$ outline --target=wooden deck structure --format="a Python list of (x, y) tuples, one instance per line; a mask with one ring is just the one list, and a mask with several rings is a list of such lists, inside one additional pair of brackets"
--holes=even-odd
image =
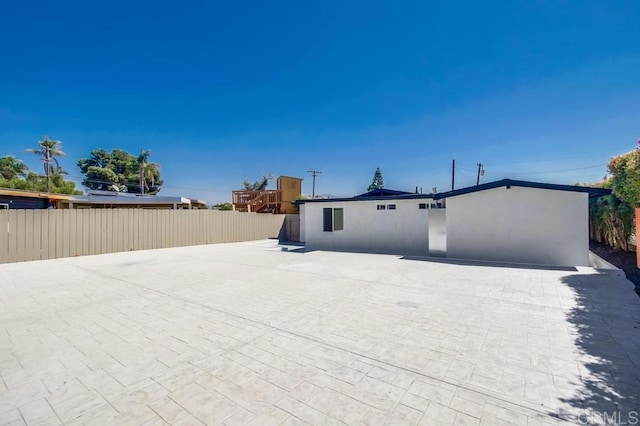
[(289, 214), (298, 214), (298, 208), (291, 203), (299, 198), (302, 192), (302, 179), (288, 176), (280, 176), (277, 180), (277, 189), (257, 191), (249, 190), (236, 190), (232, 191), (232, 202), (234, 209), (238, 211), (262, 213)]
[(280, 213), (282, 201), (281, 190), (248, 191), (250, 190), (236, 190), (232, 192), (232, 202), (236, 210), (239, 211), (263, 213)]

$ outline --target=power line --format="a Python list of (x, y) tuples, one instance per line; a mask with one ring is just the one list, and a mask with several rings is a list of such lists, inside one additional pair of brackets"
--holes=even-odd
[[(178, 189), (197, 190), (215, 192), (230, 192), (234, 189), (222, 189), (216, 188), (196, 187), (165, 185), (164, 184), (160, 187), (167, 189)], [(92, 183), (99, 184), (113, 185), (115, 182), (96, 179), (87, 179), (83, 177), (68, 175), (66, 176), (77, 179), (81, 179), (83, 181)], [(136, 184), (134, 181), (132, 184)]]
[(598, 164), (600, 165), (595, 165), (576, 168), (565, 169), (557, 170), (537, 171), (523, 172), (513, 172), (495, 171), (495, 173), (508, 174), (528, 174), (530, 175), (537, 174), (560, 173), (570, 171), (584, 170), (603, 167), (606, 167), (606, 165)]

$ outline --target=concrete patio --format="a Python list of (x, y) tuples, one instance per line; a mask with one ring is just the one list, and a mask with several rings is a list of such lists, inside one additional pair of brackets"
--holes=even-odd
[(598, 272), (589, 268), (559, 270), (404, 259), (396, 256), (283, 250), (273, 241), (189, 247), (0, 265), (0, 424), (184, 425), (189, 424), (323, 424), (544, 425), (630, 420), (640, 409), (640, 299), (620, 272)]

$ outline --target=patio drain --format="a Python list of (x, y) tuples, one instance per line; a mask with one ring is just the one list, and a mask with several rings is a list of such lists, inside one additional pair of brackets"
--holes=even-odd
[(419, 305), (413, 302), (409, 301), (400, 301), (396, 303), (398, 304), (397, 305), (404, 308), (418, 308), (419, 306)]

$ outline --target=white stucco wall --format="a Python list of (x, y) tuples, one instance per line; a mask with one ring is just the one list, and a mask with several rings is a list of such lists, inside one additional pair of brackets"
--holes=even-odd
[(445, 257), (447, 248), (446, 247), (446, 209), (441, 208), (439, 209), (434, 209), (429, 212), (429, 255), (437, 257)]
[(299, 207), (300, 227), (300, 242), (305, 242), (305, 204), (301, 204)]
[[(304, 209), (304, 234), (306, 247), (313, 250), (328, 250), (427, 256), (429, 252), (428, 237), (429, 233), (428, 226), (429, 210), (424, 210), (417, 208), (420, 203), (428, 203), (432, 200), (415, 199), (413, 200), (384, 200), (333, 202), (324, 202), (306, 203)], [(328, 232), (323, 232), (323, 208), (344, 208), (344, 230), (340, 231)], [(396, 204), (396, 210), (377, 210), (377, 204)]]
[(454, 197), (447, 199), (446, 219), (447, 233), (447, 257), (452, 258), (484, 260), (565, 266), (588, 266), (588, 194), (576, 192), (514, 187), (508, 189), (503, 187)]

